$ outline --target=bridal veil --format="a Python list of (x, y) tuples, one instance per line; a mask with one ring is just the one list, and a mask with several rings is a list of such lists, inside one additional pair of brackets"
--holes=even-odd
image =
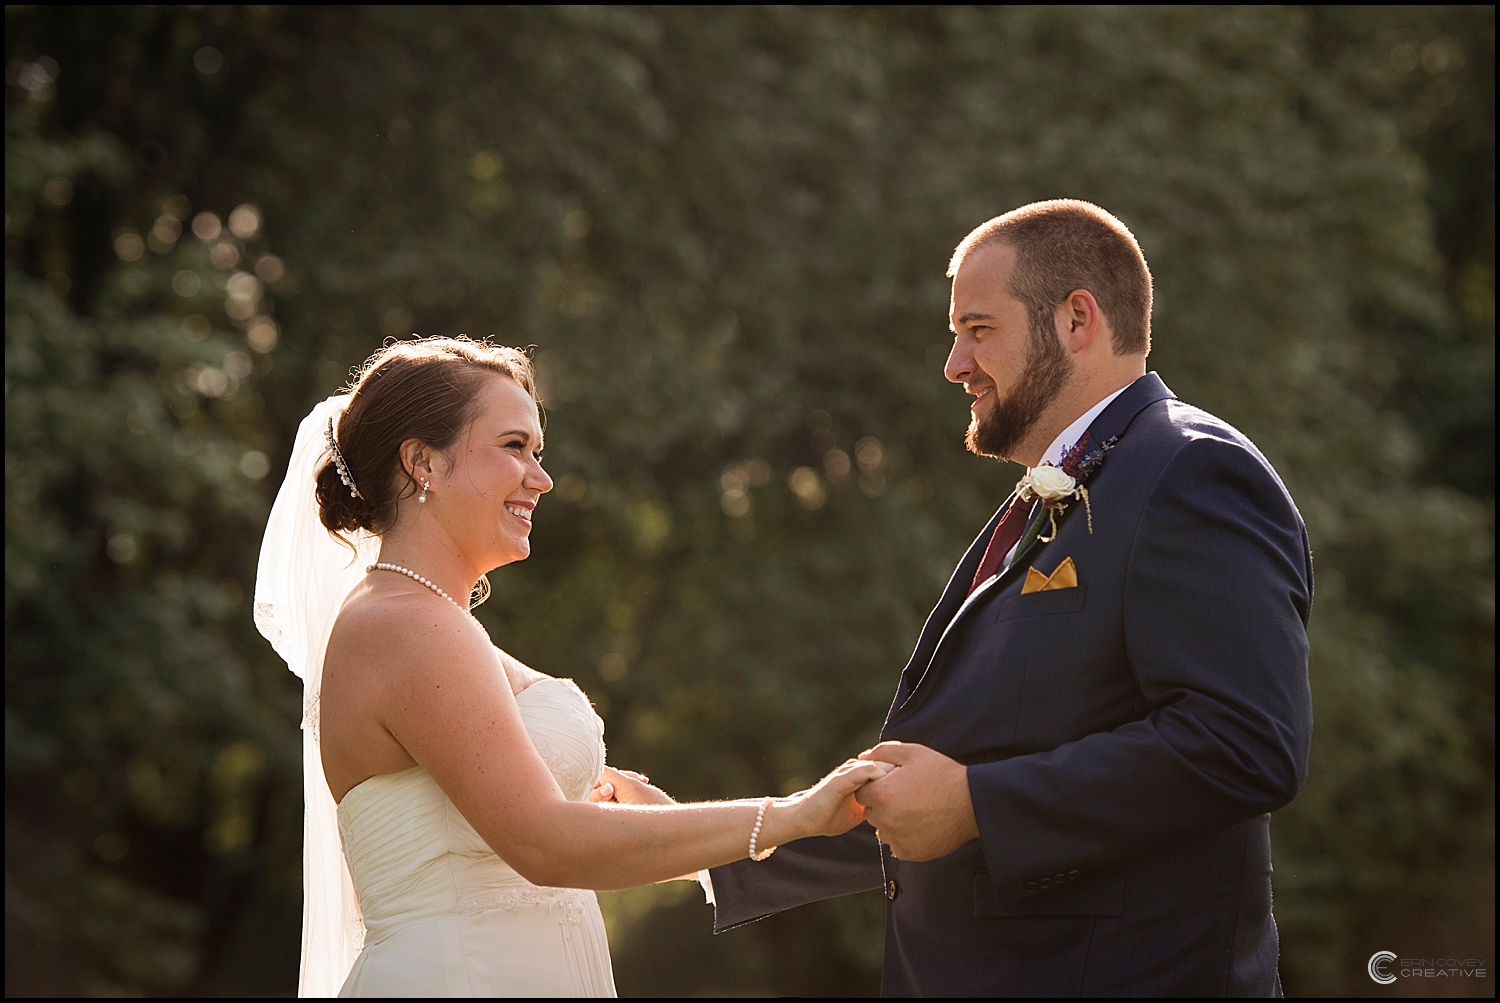
[(356, 537), (356, 553), (335, 540), (320, 522), (315, 494), (316, 473), (329, 456), (324, 433), (331, 417), (336, 423), (348, 404), (348, 395), (335, 395), (318, 404), (300, 424), (285, 478), (270, 513), (259, 558), (254, 605), (255, 625), (303, 683), (304, 882), (303, 933), (298, 995), (302, 997), (336, 997), (363, 945), (364, 928), (339, 837), (336, 806), (323, 773), (319, 740), (319, 697), (324, 655), (330, 632), (345, 599), (376, 557), (379, 539), (363, 532)]

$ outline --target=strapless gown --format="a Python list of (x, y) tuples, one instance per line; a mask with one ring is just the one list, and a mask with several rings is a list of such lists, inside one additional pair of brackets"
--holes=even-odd
[[(423, 768), (414, 767), (398, 773), (372, 777), (349, 791), (337, 808), (340, 835), (365, 924), (364, 944), (339, 997), (599, 997), (616, 995), (605, 929), (595, 894), (588, 890), (540, 887), (525, 880), (492, 851)], [(521, 717), (534, 745), (569, 800), (586, 798), (604, 765), (603, 724), (580, 689), (570, 680), (547, 678), (529, 686), (516, 696)]]

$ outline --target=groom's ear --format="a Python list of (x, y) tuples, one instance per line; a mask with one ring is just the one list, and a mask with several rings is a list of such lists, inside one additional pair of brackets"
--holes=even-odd
[(1085, 350), (1101, 335), (1108, 336), (1107, 324), (1093, 294), (1086, 289), (1073, 290), (1058, 306), (1055, 312), (1055, 328), (1064, 348), (1071, 353)]

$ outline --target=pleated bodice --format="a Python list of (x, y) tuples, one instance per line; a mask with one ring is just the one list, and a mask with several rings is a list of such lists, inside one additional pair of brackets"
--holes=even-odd
[[(371, 778), (351, 789), (338, 806), (339, 833), (366, 927), (364, 947), (341, 995), (613, 995), (613, 982), (596, 899), (593, 891), (535, 886), (521, 876), (487, 845), (426, 771), (421, 766)], [(517, 694), (520, 716), (535, 747), (569, 800), (586, 799), (604, 764), (603, 724), (582, 692), (571, 680), (546, 678)], [(552, 954), (551, 972), (541, 963)]]

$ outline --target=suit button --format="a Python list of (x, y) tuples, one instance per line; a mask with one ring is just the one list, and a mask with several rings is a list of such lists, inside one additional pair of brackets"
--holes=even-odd
[(1038, 890), (1038, 882), (1032, 881), (1025, 884), (1025, 892), (1028, 894), (1035, 894)]
[(1060, 885), (1068, 880), (1068, 876), (1064, 873), (1058, 873), (1053, 879), (1055, 884)]
[(1048, 878), (1043, 878), (1040, 882), (1040, 887), (1045, 890), (1052, 887), (1052, 879)]
[(1076, 869), (1069, 872), (1067, 876), (1071, 880), (1076, 879), (1081, 876), (1082, 872)]
[(886, 888), (886, 895), (889, 901), (893, 901), (897, 899), (901, 890), (895, 878), (888, 881)]

